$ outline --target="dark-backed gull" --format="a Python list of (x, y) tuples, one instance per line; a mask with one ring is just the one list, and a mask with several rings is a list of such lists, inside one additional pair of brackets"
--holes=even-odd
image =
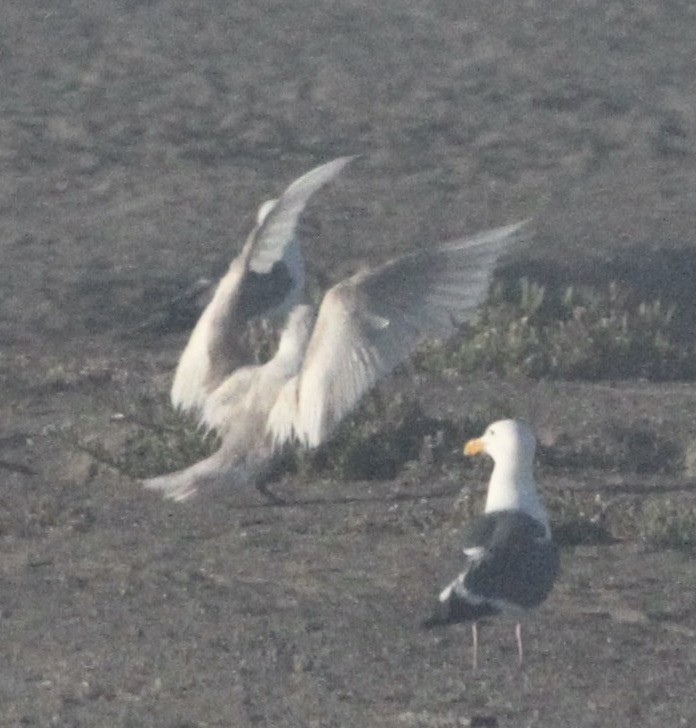
[(550, 592), (559, 571), (558, 551), (552, 540), (547, 513), (540, 499), (532, 471), (536, 441), (530, 427), (521, 420), (505, 420), (491, 424), (482, 437), (468, 441), (464, 449), (466, 456), (485, 452), (495, 461), (489, 484), (484, 514), (470, 521), (463, 529), (463, 551), (466, 558), (465, 569), (441, 592), (434, 614), (422, 624), (427, 628), (455, 622), (472, 621), (473, 665), (477, 666), (478, 652), (477, 620), (499, 614), (507, 614), (515, 618), (519, 665), (523, 659), (521, 619), (526, 612), (542, 603)]

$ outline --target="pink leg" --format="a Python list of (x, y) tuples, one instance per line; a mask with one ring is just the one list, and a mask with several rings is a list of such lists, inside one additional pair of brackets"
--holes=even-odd
[(518, 653), (518, 665), (521, 667), (523, 663), (523, 652), (522, 631), (522, 627), (521, 623), (517, 623), (515, 629), (515, 634), (517, 643)]

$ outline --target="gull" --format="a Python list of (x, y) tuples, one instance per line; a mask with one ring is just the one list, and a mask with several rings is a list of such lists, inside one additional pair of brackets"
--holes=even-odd
[(295, 236), (298, 219), (311, 196), (328, 182), (337, 176), (354, 157), (347, 156), (338, 158), (313, 169), (291, 183), (279, 198), (264, 202), (259, 209), (255, 225), (238, 256), (232, 261), (227, 272), (218, 284), (212, 299), (201, 315), (179, 360), (171, 391), (171, 400), (174, 407), (184, 412), (200, 413), (206, 399), (234, 370), (253, 361), (251, 354), (242, 343), (247, 324), (254, 318), (286, 315), (300, 300), (304, 289), (305, 269), (299, 242)]
[(422, 624), (427, 628), (468, 621), (472, 622), (473, 668), (478, 666), (478, 619), (506, 613), (516, 619), (515, 633), (518, 651), (518, 665), (523, 664), (523, 651), (521, 619), (524, 614), (544, 601), (552, 588), (559, 571), (559, 555), (552, 539), (548, 516), (539, 496), (532, 470), (536, 440), (529, 425), (523, 421), (510, 419), (496, 422), (490, 425), (482, 436), (466, 443), (464, 452), (467, 456), (486, 452), (495, 462), (490, 480), (484, 514), (467, 523), (462, 533), (465, 568), (440, 594), (438, 603), (431, 617)]
[[(313, 307), (299, 303), (291, 309), (274, 357), (265, 364), (238, 367), (210, 391), (205, 390), (198, 405), (201, 426), (216, 430), (222, 442), (218, 452), (184, 470), (146, 480), (145, 486), (177, 501), (187, 500), (201, 489), (219, 485), (241, 485), (259, 481), (272, 466), (276, 456), (290, 443), (313, 449), (323, 443), (377, 381), (409, 357), (426, 338), (448, 338), (458, 326), (485, 298), (496, 263), (522, 236), (523, 222), (408, 254), (392, 260), (375, 269), (361, 271), (331, 287), (324, 296), (316, 316)], [(216, 362), (235, 342), (208, 346), (205, 361), (208, 371), (226, 368), (227, 361)], [(216, 331), (214, 317), (204, 325), (210, 342), (229, 333)], [(225, 309), (224, 300), (218, 298), (217, 310)]]

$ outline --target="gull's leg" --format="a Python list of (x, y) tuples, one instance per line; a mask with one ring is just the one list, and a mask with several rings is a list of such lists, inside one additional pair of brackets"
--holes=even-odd
[(478, 626), (476, 621), (472, 621), (472, 647), (473, 657), (472, 666), (475, 671), (478, 665)]
[(517, 623), (515, 629), (515, 634), (517, 643), (518, 653), (518, 666), (522, 667), (523, 661), (523, 652), (522, 631), (522, 627), (521, 623)]

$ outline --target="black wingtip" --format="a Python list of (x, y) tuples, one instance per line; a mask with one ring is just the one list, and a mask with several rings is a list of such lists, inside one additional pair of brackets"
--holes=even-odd
[(489, 603), (472, 604), (465, 599), (451, 596), (444, 602), (439, 602), (433, 610), (431, 616), (421, 622), (421, 628), (425, 630), (441, 627), (457, 623), (474, 621), (497, 614), (500, 611)]

